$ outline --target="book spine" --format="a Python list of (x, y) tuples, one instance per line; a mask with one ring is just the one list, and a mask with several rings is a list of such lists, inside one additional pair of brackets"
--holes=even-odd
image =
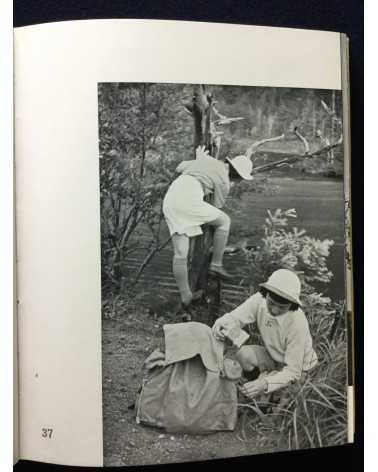
[(350, 87), (349, 64), (349, 38), (344, 34), (340, 34), (341, 46), (341, 73), (342, 89), (343, 111), (343, 136), (344, 158), (344, 185), (345, 219), (344, 227), (345, 235), (345, 289), (346, 297), (345, 310), (347, 333), (348, 356), (347, 357), (347, 397), (348, 419), (348, 442), (354, 442), (355, 422), (355, 415), (354, 411), (355, 399), (355, 392), (354, 385), (355, 371), (354, 356), (355, 352), (354, 345), (354, 313), (353, 266), (352, 243), (352, 217), (351, 194), (351, 144), (350, 121)]

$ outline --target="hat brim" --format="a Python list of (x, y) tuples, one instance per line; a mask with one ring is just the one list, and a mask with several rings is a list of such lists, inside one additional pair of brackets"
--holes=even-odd
[(264, 288), (289, 301), (293, 303), (298, 304), (302, 308), (302, 304), (300, 300), (285, 293), (273, 286), (267, 283), (263, 283), (259, 284), (259, 286)]
[(226, 159), (235, 170), (243, 179), (248, 180), (253, 180), (253, 176), (245, 172), (234, 165), (231, 160), (230, 160), (227, 156)]

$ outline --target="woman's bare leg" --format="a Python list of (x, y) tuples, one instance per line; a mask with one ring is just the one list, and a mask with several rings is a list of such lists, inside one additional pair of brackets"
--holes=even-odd
[(273, 360), (270, 356), (265, 347), (258, 345), (247, 345), (242, 347), (236, 352), (235, 359), (241, 364), (243, 371), (252, 371), (256, 366), (262, 371), (271, 371), (275, 370), (275, 365)]

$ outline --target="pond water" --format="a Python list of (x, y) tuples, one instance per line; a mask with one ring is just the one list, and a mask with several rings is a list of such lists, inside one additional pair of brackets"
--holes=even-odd
[(344, 298), (344, 207), (343, 182), (339, 180), (301, 180), (290, 178), (273, 177), (268, 180), (275, 189), (275, 194), (259, 193), (245, 195), (241, 203), (240, 211), (231, 215), (233, 228), (231, 241), (238, 238), (240, 234), (245, 235), (257, 233), (254, 237), (259, 238), (258, 233), (267, 215), (267, 209), (273, 211), (278, 208), (285, 210), (292, 208), (297, 209), (297, 218), (292, 220), (291, 225), (301, 229), (306, 229), (307, 235), (322, 239), (331, 239), (336, 243), (332, 246), (328, 262), (329, 268), (334, 274), (332, 283), (318, 287), (325, 293), (333, 298)]

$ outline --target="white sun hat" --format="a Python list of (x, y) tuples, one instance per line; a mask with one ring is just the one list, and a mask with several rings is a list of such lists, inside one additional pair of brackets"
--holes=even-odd
[(239, 155), (232, 159), (226, 158), (227, 160), (234, 168), (241, 177), (246, 180), (252, 180), (253, 176), (251, 175), (253, 167), (252, 161), (244, 155)]
[(301, 306), (303, 306), (299, 298), (301, 290), (301, 283), (299, 278), (293, 271), (286, 269), (279, 269), (272, 273), (272, 274), (266, 282), (259, 285), (275, 294)]

